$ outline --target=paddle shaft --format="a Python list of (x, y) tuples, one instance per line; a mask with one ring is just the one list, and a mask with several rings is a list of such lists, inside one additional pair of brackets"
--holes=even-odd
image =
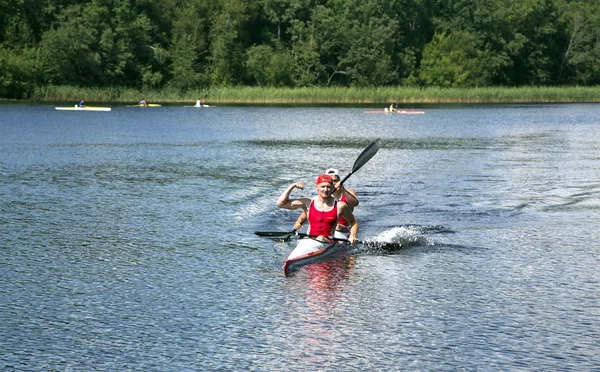
[[(288, 238), (293, 235), (300, 237), (305, 237), (314, 239), (318, 237), (319, 236), (302, 233), (300, 233), (295, 230), (291, 232), (270, 232), (256, 231), (255, 234), (259, 236), (271, 237), (275, 238), (276, 237), (283, 237), (287, 239)], [(330, 240), (346, 242), (351, 242), (347, 239), (335, 238), (333, 238)], [(358, 243), (362, 244), (365, 242), (359, 241), (358, 242)]]
[[(315, 239), (319, 236), (306, 234), (304, 233), (299, 233), (297, 232), (293, 234), (296, 235), (300, 237), (305, 237), (313, 239)], [(344, 242), (349, 242), (351, 241), (347, 239), (337, 238), (334, 237), (329, 240)], [(361, 244), (365, 243), (357, 239), (357, 243)]]

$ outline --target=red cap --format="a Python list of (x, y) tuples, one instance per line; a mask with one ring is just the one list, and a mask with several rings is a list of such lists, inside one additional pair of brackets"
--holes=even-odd
[(317, 185), (324, 182), (329, 182), (327, 183), (333, 184), (333, 180), (331, 176), (327, 174), (322, 174), (317, 178), (316, 183)]

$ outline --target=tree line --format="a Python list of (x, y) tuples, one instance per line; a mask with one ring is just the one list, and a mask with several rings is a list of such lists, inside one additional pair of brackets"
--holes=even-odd
[(0, 98), (27, 98), (37, 86), (66, 85), (81, 87), (123, 87), (141, 89), (177, 88), (183, 91), (214, 86), (254, 86), (277, 87), (340, 86), (356, 87), (400, 85), (450, 87), (600, 85), (600, 7), (597, 0), (214, 0), (0, 0)]

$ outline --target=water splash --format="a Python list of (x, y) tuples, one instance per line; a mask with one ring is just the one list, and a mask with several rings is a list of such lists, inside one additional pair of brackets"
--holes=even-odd
[(359, 251), (369, 253), (388, 252), (406, 248), (412, 246), (430, 246), (435, 244), (427, 235), (428, 232), (434, 231), (438, 232), (447, 231), (444, 227), (420, 226), (410, 225), (408, 226), (397, 226), (385, 231), (365, 240), (362, 249)]

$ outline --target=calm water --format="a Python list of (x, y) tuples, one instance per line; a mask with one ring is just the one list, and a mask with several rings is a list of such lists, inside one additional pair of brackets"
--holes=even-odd
[[(600, 370), (600, 105), (447, 106), (426, 108), (425, 115), (365, 115), (362, 108), (290, 108), (216, 107), (204, 109), (165, 107), (149, 109), (114, 107), (112, 112), (60, 112), (46, 105), (0, 105), (0, 367), (4, 370), (414, 370), (487, 370)], [(311, 186), (316, 175), (333, 165), (346, 175), (363, 147), (381, 137), (379, 154), (346, 182), (359, 196), (360, 239), (372, 242), (330, 262), (305, 267), (286, 279), (280, 268), (295, 241), (282, 242), (254, 235), (254, 231), (290, 231), (299, 212), (278, 209), (274, 202), (288, 184), (300, 179)], [(312, 196), (310, 187), (294, 196)]]

